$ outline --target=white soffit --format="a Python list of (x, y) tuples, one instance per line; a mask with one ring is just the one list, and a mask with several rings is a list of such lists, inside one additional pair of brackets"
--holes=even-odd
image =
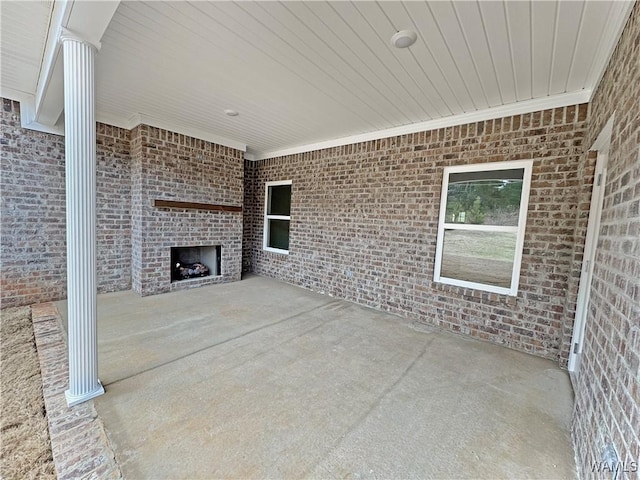
[[(122, 1), (101, 38), (102, 47), (96, 59), (97, 120), (128, 128), (140, 118), (153, 125), (247, 150), (247, 158), (258, 159), (513, 114), (588, 101), (599, 80), (634, 2), (588, 1), (284, 2)], [(394, 49), (388, 41), (397, 30), (416, 30), (418, 41), (408, 49)], [(14, 79), (3, 76), (3, 91), (17, 88)], [(18, 62), (21, 53), (17, 49), (11, 57), (2, 57), (3, 63)], [(232, 118), (223, 112), (229, 108), (240, 113)], [(2, 27), (12, 23), (3, 13)]]
[(45, 45), (50, 17), (53, 6), (53, 1), (34, 1), (28, 2), (0, 1), (0, 93), (3, 97), (23, 101), (35, 93)]
[[(118, 5), (118, 0), (83, 1), (65, 0), (56, 0), (52, 2), (36, 1), (20, 1), (6, 0), (1, 2), (0, 27), (2, 31), (2, 49), (0, 53), (0, 60), (3, 72), (12, 72), (15, 67), (22, 67), (22, 75), (0, 77), (1, 94), (20, 101), (21, 123), (23, 127), (58, 134), (64, 134), (63, 116), (64, 105), (63, 86), (63, 64), (59, 40), (61, 32), (66, 28), (81, 39), (99, 48), (100, 40)], [(30, 16), (35, 15), (35, 22)]]

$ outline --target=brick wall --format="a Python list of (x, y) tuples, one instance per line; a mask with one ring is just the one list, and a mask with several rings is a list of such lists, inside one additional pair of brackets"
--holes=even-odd
[(562, 338), (562, 345), (560, 353), (559, 364), (562, 368), (567, 369), (573, 334), (573, 329), (576, 310), (580, 276), (582, 269), (582, 265), (593, 185), (597, 155), (593, 152), (586, 152), (578, 167), (577, 177), (578, 183), (578, 190), (574, 236), (575, 241), (572, 256), (566, 296)]
[[(243, 152), (230, 148), (141, 124), (132, 131), (132, 203), (133, 289), (141, 295), (147, 295), (206, 284), (239, 280), (242, 268), (242, 251), (243, 217), (241, 213), (203, 211), (190, 209), (157, 208), (152, 205), (155, 199), (242, 206), (244, 191), (244, 167)], [(222, 245), (222, 275), (171, 283), (171, 247), (196, 246), (209, 246)]]
[(592, 114), (585, 143), (591, 146), (614, 111), (615, 115), (609, 155), (604, 200), (585, 335), (582, 363), (577, 378), (576, 398), (573, 423), (573, 432), (578, 468), (583, 478), (611, 478), (611, 476), (592, 472), (593, 462), (603, 461), (603, 451), (606, 445), (613, 444), (621, 461), (619, 478), (639, 478), (632, 464), (640, 467), (640, 98), (640, 3), (636, 3), (630, 18), (591, 103)]
[[(241, 206), (243, 202), (243, 155), (240, 151), (143, 125), (130, 131), (102, 124), (97, 124), (97, 272), (99, 293), (132, 288), (143, 295), (211, 283), (238, 280), (241, 275), (243, 214), (154, 208), (151, 203), (157, 198)], [(2, 265), (2, 306), (16, 306), (66, 298), (66, 243), (64, 137), (20, 128), (19, 102), (2, 99), (2, 252), (0, 258)], [(170, 246), (222, 245), (222, 276), (170, 283)]]
[(131, 202), (131, 239), (132, 247), (131, 258), (132, 280), (132, 289), (137, 292), (142, 292), (142, 276), (143, 226), (143, 199), (143, 187), (142, 176), (143, 172), (142, 149), (142, 134), (143, 126), (139, 125), (131, 131), (131, 148), (130, 152), (132, 161), (131, 166), (131, 179), (132, 183)]
[[(2, 307), (24, 305), (66, 298), (66, 239), (64, 137), (38, 132), (21, 128), (18, 102), (2, 99), (0, 143), (1, 147), (1, 254), (1, 278), (0, 283)], [(128, 131), (98, 124), (97, 135), (97, 210), (98, 226), (97, 243), (98, 265), (98, 288), (101, 293), (130, 288), (130, 267), (128, 261), (122, 262), (122, 255), (130, 253), (130, 217), (129, 142)]]
[(255, 162), (246, 160), (244, 168), (243, 228), (242, 255), (242, 272), (253, 272), (252, 261), (252, 250), (253, 246), (252, 241), (255, 235), (254, 230), (258, 227), (256, 215), (263, 212), (258, 211), (255, 204), (257, 184), (255, 177)]
[(131, 289), (131, 182), (130, 169), (131, 165), (130, 150), (130, 131), (98, 123), (96, 141), (97, 147), (96, 204), (97, 252), (98, 293), (126, 290)]
[[(558, 359), (561, 352), (566, 294), (573, 256), (574, 236), (580, 183), (577, 178), (581, 160), (588, 105), (580, 105), (322, 150), (245, 164), (246, 180), (250, 185), (245, 197), (246, 219), (252, 225), (245, 228), (245, 269), (377, 308), (549, 358)], [(442, 177), (445, 166), (534, 158), (533, 176), (518, 297), (510, 297), (433, 283), (433, 271)], [(293, 180), (289, 256), (262, 251), (262, 241), (265, 181)]]

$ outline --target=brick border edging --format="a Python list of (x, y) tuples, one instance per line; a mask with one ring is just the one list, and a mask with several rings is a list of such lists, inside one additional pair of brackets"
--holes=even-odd
[(31, 306), (34, 334), (41, 371), (43, 392), (55, 469), (59, 480), (83, 478), (100, 479), (122, 479), (123, 477), (108, 439), (102, 422), (97, 413), (91, 400), (70, 408), (67, 405), (64, 391), (68, 388), (68, 369), (67, 346), (62, 330), (59, 312), (53, 303), (44, 303)]

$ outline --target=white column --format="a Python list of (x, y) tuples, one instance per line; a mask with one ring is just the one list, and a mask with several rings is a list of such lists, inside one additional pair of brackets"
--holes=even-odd
[(103, 394), (104, 390), (98, 378), (97, 345), (97, 289), (96, 266), (96, 132), (95, 109), (94, 57), (96, 48), (65, 29), (60, 37), (63, 49), (66, 182), (68, 323), (69, 371), (69, 388), (66, 392), (67, 406), (72, 406)]

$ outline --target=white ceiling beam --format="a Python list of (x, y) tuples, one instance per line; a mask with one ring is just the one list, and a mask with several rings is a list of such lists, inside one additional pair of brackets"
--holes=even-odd
[(54, 2), (47, 34), (47, 40), (38, 78), (34, 100), (32, 121), (42, 125), (55, 126), (61, 114), (63, 104), (62, 61), (58, 39), (60, 32), (60, 28), (68, 23), (73, 4), (72, 1), (63, 0)]
[(22, 123), (24, 127), (51, 133), (64, 134), (64, 129), (61, 117), (64, 108), (62, 55), (59, 40), (63, 27), (99, 48), (101, 39), (109, 24), (119, 4), (119, 0), (90, 1), (70, 0), (56, 0), (53, 7), (47, 37), (46, 45), (41, 65), (35, 94), (31, 100), (21, 104), (21, 113)]

